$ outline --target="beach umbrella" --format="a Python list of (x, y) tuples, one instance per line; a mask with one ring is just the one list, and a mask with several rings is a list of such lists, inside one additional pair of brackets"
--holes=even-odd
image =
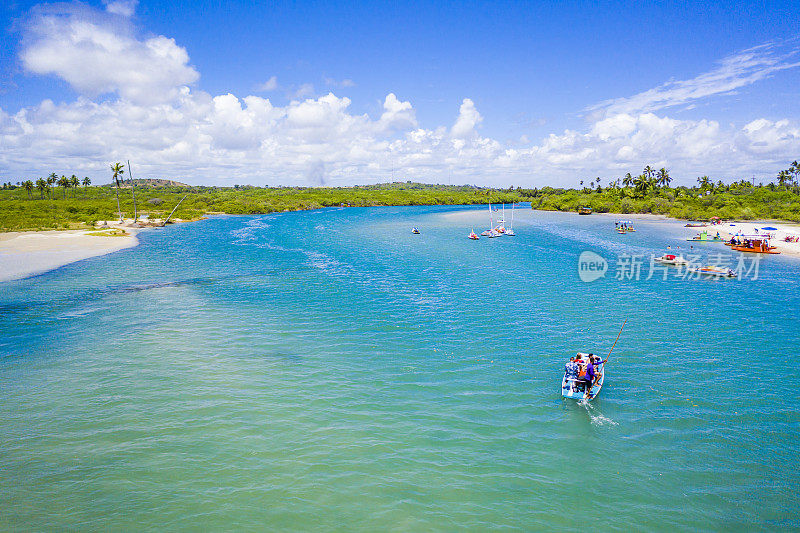
[(762, 227), (763, 230), (773, 231), (777, 231), (778, 229), (779, 228), (771, 227)]

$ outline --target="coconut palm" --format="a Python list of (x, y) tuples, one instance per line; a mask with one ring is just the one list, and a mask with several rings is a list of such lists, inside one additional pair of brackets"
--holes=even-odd
[(629, 171), (625, 176), (622, 181), (623, 187), (629, 187), (633, 185), (634, 184), (634, 180)]
[(113, 173), (114, 182), (116, 186), (115, 190), (118, 207), (118, 211), (120, 222), (123, 221), (121, 213), (119, 198), (119, 194), (120, 180), (123, 173), (124, 175), (124, 169), (120, 162), (111, 165), (111, 169)]
[(31, 199), (31, 193), (34, 188), (34, 183), (29, 179), (23, 182), (23, 186), (27, 192), (28, 198), (29, 199)]
[(84, 192), (83, 196), (85, 200), (86, 195), (86, 191), (87, 187), (91, 185), (91, 181), (89, 177), (84, 177), (83, 181), (82, 179), (82, 184), (84, 188)]
[(57, 183), (58, 179), (58, 177), (55, 173), (51, 173), (46, 179), (48, 198), (50, 195), (50, 191), (52, 186), (53, 186)]
[(70, 186), (74, 189), (75, 189), (73, 196), (77, 193), (77, 188), (80, 184), (80, 180), (73, 174), (70, 179)]
[(66, 199), (66, 191), (70, 186), (70, 180), (66, 176), (62, 176), (58, 181), (58, 186), (60, 186), (64, 188), (64, 199)]
[(669, 175), (667, 169), (662, 167), (657, 173), (656, 184), (659, 186), (666, 187), (668, 188), (670, 183), (672, 179)]
[(40, 196), (43, 201), (44, 198), (44, 193), (45, 191), (48, 187), (47, 181), (43, 178), (39, 178), (36, 183), (36, 187), (40, 192)]

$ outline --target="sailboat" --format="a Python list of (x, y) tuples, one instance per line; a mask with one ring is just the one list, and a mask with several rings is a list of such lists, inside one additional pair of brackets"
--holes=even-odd
[(514, 209), (514, 204), (512, 201), (512, 206), (511, 223), (508, 229), (505, 230), (505, 235), (508, 236), (515, 236), (515, 233), (513, 229)]
[(468, 237), (469, 239), (474, 240), (478, 240), (479, 238), (479, 237), (474, 231), (474, 227)]
[(481, 235), (483, 236), (492, 237), (494, 232), (493, 227), (493, 222), (491, 204), (490, 202), (489, 204), (490, 222), (489, 229), (482, 232)]
[(505, 222), (504, 213), (504, 203), (502, 206), (502, 215), (500, 219), (498, 220), (498, 224), (495, 228), (494, 226), (494, 231), (499, 234), (504, 234), (506, 230), (504, 226)]

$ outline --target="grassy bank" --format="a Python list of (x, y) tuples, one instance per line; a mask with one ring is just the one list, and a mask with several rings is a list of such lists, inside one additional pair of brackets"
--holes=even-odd
[[(401, 183), (335, 188), (190, 187), (186, 186), (139, 187), (135, 189), (138, 214), (164, 219), (185, 195), (185, 199), (173, 216), (182, 219), (195, 219), (209, 213), (256, 214), (337, 206), (388, 206), (508, 203), (515, 201), (530, 201), (533, 209), (574, 211), (585, 205), (600, 213), (644, 213), (661, 214), (683, 219), (706, 220), (713, 216), (731, 220), (770, 219), (800, 222), (800, 187), (790, 184), (756, 185), (743, 181), (728, 185), (699, 180), (697, 187), (620, 186), (618, 182), (603, 188), (599, 186), (576, 189), (537, 188), (500, 190), (467, 186), (446, 186), (411, 183)], [(126, 186), (117, 190), (111, 186), (34, 190), (10, 186), (0, 190), (0, 231), (59, 229), (91, 227), (98, 220), (117, 219), (117, 191), (123, 217), (130, 218), (134, 213), (133, 191)]]
[[(519, 192), (461, 186), (439, 186), (410, 183), (378, 185), (341, 188), (266, 188), (249, 187), (231, 188), (207, 187), (179, 187), (135, 188), (137, 211), (152, 218), (165, 218), (185, 195), (186, 197), (172, 217), (184, 219), (195, 219), (209, 213), (244, 214), (260, 214), (284, 211), (303, 210), (342, 205), (355, 206), (390, 206), (507, 203), (524, 200)], [(109, 186), (77, 188), (72, 190), (27, 191), (23, 188), (0, 190), (0, 230), (7, 231), (78, 228), (91, 226), (97, 220), (112, 220), (118, 218), (115, 189)], [(134, 217), (134, 203), (131, 188), (119, 188), (120, 209), (125, 218)]]

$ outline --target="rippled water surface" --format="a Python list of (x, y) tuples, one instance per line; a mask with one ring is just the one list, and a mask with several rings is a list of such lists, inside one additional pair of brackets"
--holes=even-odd
[[(662, 254), (667, 245), (685, 247), (686, 230), (678, 223), (640, 222), (637, 234), (616, 235), (611, 217), (516, 210), (516, 238), (467, 240), (469, 229), (484, 229), (486, 208), (416, 207), (329, 210), (247, 217), (223, 217), (141, 233), (139, 247), (73, 264), (31, 279), (0, 284), (0, 526), (4, 529), (335, 529), (339, 530), (568, 529), (797, 529), (800, 404), (795, 381), (800, 334), (800, 261), (782, 255), (763, 258), (757, 280), (614, 279), (615, 259), (620, 254)], [(629, 321), (608, 365), (606, 386), (590, 407), (561, 399), (559, 388), (565, 359), (576, 351), (607, 352), (624, 318)], [(611, 274), (590, 284), (579, 281), (576, 262), (583, 250), (593, 250), (610, 261)], [(721, 244), (704, 244), (701, 253), (728, 252)]]

